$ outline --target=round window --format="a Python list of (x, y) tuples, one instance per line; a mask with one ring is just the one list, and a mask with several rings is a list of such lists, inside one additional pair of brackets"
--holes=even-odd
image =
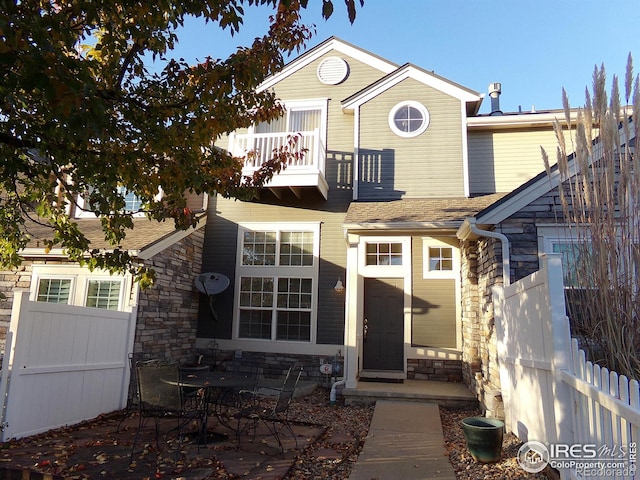
[(429, 113), (425, 106), (415, 101), (406, 101), (398, 104), (392, 109), (389, 115), (389, 127), (398, 135), (404, 137), (413, 137), (419, 135), (425, 131), (429, 124)]

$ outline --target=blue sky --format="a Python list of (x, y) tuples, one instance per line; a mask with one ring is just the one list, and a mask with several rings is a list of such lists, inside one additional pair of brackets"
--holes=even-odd
[[(303, 12), (303, 21), (316, 25), (316, 34), (309, 43), (310, 48), (331, 36), (335, 36), (398, 64), (411, 63), (481, 93), (486, 93), (489, 83), (502, 82), (501, 106), (503, 111), (561, 108), (561, 91), (565, 88), (572, 106), (583, 106), (585, 87), (590, 86), (594, 65), (604, 63), (610, 85), (614, 73), (624, 80), (627, 57), (630, 52), (636, 61), (636, 72), (640, 72), (640, 2), (633, 0), (366, 0), (353, 25), (349, 24), (342, 0), (334, 0), (335, 12), (327, 22), (321, 18), (321, 0), (309, 0), (309, 7)], [(250, 44), (253, 38), (266, 33), (268, 9), (245, 6), (247, 15), (241, 32), (232, 37), (216, 25), (190, 20), (179, 34), (179, 44), (173, 56), (182, 57), (191, 62), (207, 57), (224, 58), (238, 46)], [(483, 103), (481, 113), (489, 113), (488, 97)]]

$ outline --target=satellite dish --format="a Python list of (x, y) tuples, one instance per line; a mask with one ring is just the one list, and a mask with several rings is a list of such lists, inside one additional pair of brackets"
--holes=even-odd
[(195, 287), (202, 293), (206, 294), (209, 298), (209, 306), (214, 319), (216, 322), (218, 318), (213, 306), (216, 296), (228, 288), (230, 281), (228, 277), (219, 273), (202, 273), (195, 278)]
[(202, 293), (209, 295), (216, 295), (222, 292), (228, 288), (230, 281), (228, 277), (222, 274), (216, 273), (202, 273), (195, 278), (195, 287)]

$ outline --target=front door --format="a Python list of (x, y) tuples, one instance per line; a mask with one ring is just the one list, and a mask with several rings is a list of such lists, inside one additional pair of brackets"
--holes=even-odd
[(403, 279), (399, 278), (386, 279), (372, 278), (364, 278), (364, 292), (365, 298), (363, 328), (362, 336), (363, 342), (363, 371), (404, 371), (404, 296)]

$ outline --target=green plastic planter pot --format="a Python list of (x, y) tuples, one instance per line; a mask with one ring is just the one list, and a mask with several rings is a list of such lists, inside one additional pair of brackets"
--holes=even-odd
[(497, 419), (481, 417), (469, 417), (462, 420), (462, 427), (469, 452), (476, 461), (482, 463), (490, 463), (500, 461), (502, 445), (504, 428), (504, 423)]

